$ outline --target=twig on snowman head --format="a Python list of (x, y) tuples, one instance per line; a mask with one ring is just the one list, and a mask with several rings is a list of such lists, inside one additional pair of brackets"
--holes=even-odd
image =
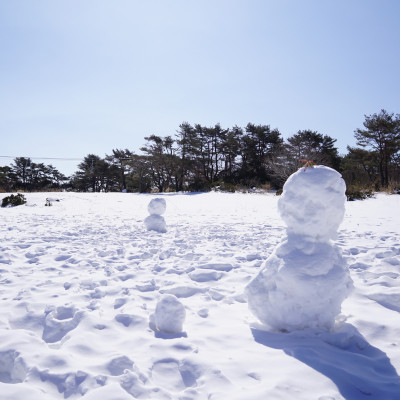
[(310, 160), (301, 159), (298, 161), (306, 163), (302, 166), (304, 166), (304, 170), (305, 172), (307, 168), (312, 168), (316, 165), (314, 161)]

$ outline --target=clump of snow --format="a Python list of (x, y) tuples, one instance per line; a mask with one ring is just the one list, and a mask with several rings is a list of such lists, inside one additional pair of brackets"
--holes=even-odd
[(150, 215), (161, 215), (165, 213), (166, 209), (166, 203), (165, 199), (161, 198), (156, 198), (151, 200), (148, 206), (148, 211)]
[(144, 219), (144, 223), (148, 231), (152, 230), (161, 233), (167, 233), (167, 228), (165, 220), (161, 215), (165, 213), (166, 209), (166, 203), (165, 199), (161, 198), (152, 199), (148, 205), (148, 211), (150, 215)]
[(186, 312), (183, 304), (179, 301), (177, 297), (171, 294), (163, 294), (157, 303), (154, 316), (154, 320), (156, 328), (160, 331), (166, 333), (173, 333), (173, 334), (182, 332), (183, 326), (184, 321), (186, 316)]
[(336, 236), (337, 230), (343, 218), (345, 209), (345, 184), (339, 173), (329, 167), (319, 166), (314, 168), (301, 169), (289, 177), (283, 188), (283, 193), (278, 204), (280, 215), (287, 225), (287, 236), (266, 261), (262, 269), (246, 288), (249, 308), (260, 321), (275, 329), (288, 331), (307, 328), (331, 328), (341, 310), (341, 305), (352, 289), (352, 283), (346, 262), (341, 255), (341, 250), (329, 240)]

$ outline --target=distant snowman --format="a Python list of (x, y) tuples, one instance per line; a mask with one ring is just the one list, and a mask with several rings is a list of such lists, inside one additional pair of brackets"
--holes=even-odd
[(158, 232), (163, 233), (167, 232), (166, 222), (162, 214), (164, 214), (166, 210), (166, 203), (165, 199), (161, 198), (152, 199), (148, 205), (148, 211), (150, 215), (144, 219), (144, 223), (148, 231), (152, 230)]
[(338, 172), (325, 166), (309, 167), (300, 169), (289, 177), (283, 188), (283, 193), (278, 202), (279, 213), (287, 226), (287, 237), (277, 247), (266, 261), (259, 273), (246, 287), (249, 308), (260, 321), (276, 330), (287, 331), (309, 328), (329, 329), (333, 327), (336, 317), (340, 314), (342, 301), (349, 295), (353, 287), (348, 268), (339, 248), (331, 242), (336, 238), (338, 228), (344, 217), (346, 196), (344, 180)]

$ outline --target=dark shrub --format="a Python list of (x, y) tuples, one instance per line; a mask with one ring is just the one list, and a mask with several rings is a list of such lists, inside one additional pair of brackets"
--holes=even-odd
[(368, 198), (373, 197), (374, 193), (372, 189), (368, 188), (364, 188), (356, 186), (348, 186), (346, 190), (346, 194), (348, 202), (349, 201), (360, 200), (364, 200)]
[(22, 205), (26, 203), (26, 199), (24, 195), (20, 193), (19, 193), (16, 195), (11, 194), (11, 195), (4, 198), (3, 198), (1, 207), (12, 207)]

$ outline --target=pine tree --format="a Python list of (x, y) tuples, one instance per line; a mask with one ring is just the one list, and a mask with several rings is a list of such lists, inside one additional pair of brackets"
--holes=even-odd
[(385, 110), (383, 108), (379, 114), (365, 115), (365, 120), (363, 124), (366, 129), (357, 129), (355, 132), (355, 137), (359, 146), (372, 148), (378, 155), (378, 166), (381, 186), (385, 188), (388, 186), (390, 178), (390, 165), (396, 155), (400, 149), (400, 114), (395, 115), (393, 113), (389, 113)]

